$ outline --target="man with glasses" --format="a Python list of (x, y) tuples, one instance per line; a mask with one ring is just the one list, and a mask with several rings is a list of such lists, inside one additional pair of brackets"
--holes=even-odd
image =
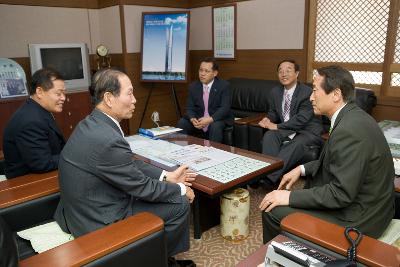
[(207, 138), (211, 141), (222, 142), (224, 128), (228, 125), (233, 125), (233, 116), (230, 109), (231, 107), (231, 93), (228, 82), (217, 78), (218, 72), (218, 66), (216, 60), (210, 57), (201, 61), (199, 72), (199, 81), (195, 81), (190, 85), (185, 116), (178, 121), (177, 127), (183, 129), (183, 133), (190, 134), (197, 133)]
[(282, 174), (299, 164), (304, 154), (304, 147), (311, 145), (322, 145), (321, 135), (323, 130), (322, 125), (321, 118), (314, 116), (313, 109), (309, 98), (312, 92), (311, 88), (298, 82), (299, 66), (294, 60), (286, 59), (279, 63), (277, 68), (278, 76), (281, 85), (272, 89), (268, 112), (266, 117), (259, 122), (260, 126), (269, 130), (264, 135), (262, 143), (262, 153), (272, 156), (280, 158), (285, 162), (283, 168), (270, 174), (264, 179), (259, 182), (267, 188), (275, 188), (279, 184)]

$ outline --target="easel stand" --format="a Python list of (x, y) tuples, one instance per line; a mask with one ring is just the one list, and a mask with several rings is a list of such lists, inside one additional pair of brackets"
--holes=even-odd
[[(174, 84), (171, 84), (172, 100), (173, 100), (176, 114), (178, 121), (181, 117), (181, 112)], [(149, 101), (153, 91), (154, 87), (154, 83), (151, 84), (151, 85), (149, 94), (147, 96), (143, 113), (142, 114), (140, 121), (139, 128), (141, 128), (144, 117), (145, 116)]]

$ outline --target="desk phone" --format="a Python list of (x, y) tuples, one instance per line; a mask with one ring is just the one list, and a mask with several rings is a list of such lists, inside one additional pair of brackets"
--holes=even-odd
[(304, 266), (313, 266), (317, 267), (324, 266), (329, 262), (337, 259), (334, 257), (326, 254), (322, 252), (315, 249), (310, 248), (303, 244), (292, 240), (289, 241), (281, 242), (272, 241), (268, 246), (266, 255), (265, 260), (265, 266), (276, 266), (272, 263), (276, 263), (283, 266), (291, 266), (295, 267)]

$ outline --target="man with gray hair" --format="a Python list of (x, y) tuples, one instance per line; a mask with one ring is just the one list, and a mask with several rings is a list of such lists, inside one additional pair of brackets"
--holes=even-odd
[[(64, 231), (69, 232), (75, 236), (79, 236), (143, 211), (151, 212), (160, 217), (164, 220), (167, 243), (167, 251), (169, 257), (189, 249), (189, 202), (193, 202), (194, 194), (190, 182), (194, 180), (195, 174), (187, 172), (187, 166), (182, 166), (172, 172), (167, 172), (137, 160), (133, 160), (133, 155), (119, 124), (120, 120), (131, 118), (135, 108), (136, 99), (133, 94), (133, 87), (128, 76), (120, 71), (107, 69), (96, 74), (93, 78), (92, 90), (95, 107), (92, 113), (78, 124), (61, 153), (59, 167), (59, 177), (61, 196), (61, 200), (55, 215), (56, 220)], [(194, 266), (192, 261), (179, 262), (170, 260), (170, 266)]]

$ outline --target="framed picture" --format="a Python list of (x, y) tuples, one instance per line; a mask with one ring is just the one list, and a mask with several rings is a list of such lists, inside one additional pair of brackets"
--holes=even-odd
[(158, 82), (187, 82), (188, 45), (189, 25), (189, 12), (185, 11), (178, 11), (176, 12), (144, 12), (142, 15), (142, 37), (141, 54), (142, 58), (141, 63), (141, 81)]
[(228, 59), (233, 60), (236, 56), (236, 4), (227, 4), (229, 5), (217, 6), (213, 7), (212, 12), (213, 45), (214, 57), (218, 59)]
[(21, 66), (16, 62), (10, 59), (6, 58), (0, 58), (0, 99), (13, 98), (13, 97), (26, 96), (28, 95), (26, 84), (26, 78), (25, 73)]

